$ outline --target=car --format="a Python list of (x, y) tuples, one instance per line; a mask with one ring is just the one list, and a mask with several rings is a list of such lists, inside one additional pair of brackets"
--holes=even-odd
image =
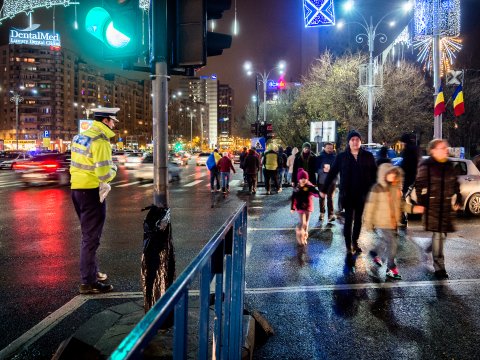
[[(453, 158), (449, 157), (449, 159), (453, 164), (454, 170), (456, 173), (460, 186), (460, 191), (463, 201), (461, 209), (462, 211), (467, 212), (475, 216), (480, 216), (480, 171), (470, 159)], [(414, 202), (416, 198), (415, 189), (412, 193), (411, 197)], [(400, 165), (401, 161), (396, 163)]]
[(210, 155), (210, 153), (204, 152), (200, 153), (199, 153), (196, 158), (196, 165), (199, 166), (206, 166), (206, 164), (207, 160)]
[[(366, 143), (361, 145), (361, 148), (370, 152), (374, 155), (375, 160), (377, 160), (379, 151), (383, 146), (383, 145), (375, 143)], [(392, 159), (398, 157), (394, 149), (388, 148), (387, 152), (388, 158)]]
[(186, 166), (188, 162), (188, 158), (186, 157), (185, 157), (179, 153), (174, 153), (169, 156), (169, 161), (174, 163), (180, 166)]
[(124, 151), (125, 150), (119, 150), (121, 151), (117, 151), (113, 152), (112, 157), (112, 161), (117, 162), (120, 164), (124, 164), (128, 155), (129, 154), (133, 152), (133, 151), (128, 150)]
[(34, 156), (30, 160), (14, 164), (13, 169), (14, 169), (18, 179), (20, 181), (25, 185), (54, 183), (61, 185), (68, 185), (70, 182), (70, 174), (69, 170), (70, 166), (70, 154), (58, 153), (51, 153), (49, 154), (42, 154)]
[[(148, 154), (144, 157), (143, 157), (141, 162), (134, 172), (134, 178), (138, 181), (149, 180), (153, 180), (153, 154)], [(171, 182), (175, 180), (180, 180), (181, 176), (182, 168), (178, 165), (172, 162), (168, 162), (168, 181)]]
[(21, 162), (28, 161), (33, 157), (28, 153), (22, 152), (19, 153), (17, 152), (13, 152), (5, 154), (5, 156), (0, 159), (0, 169), (12, 169), (14, 164)]
[(130, 153), (126, 153), (125, 159), (124, 163), (125, 169), (131, 170), (137, 168), (141, 162), (141, 161), (145, 155), (145, 153), (141, 152), (134, 152)]

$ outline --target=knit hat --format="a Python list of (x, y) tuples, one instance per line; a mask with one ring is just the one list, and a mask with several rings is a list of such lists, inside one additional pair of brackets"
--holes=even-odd
[(311, 149), (311, 144), (309, 142), (305, 142), (304, 144), (303, 142), (302, 149), (305, 148)]
[(308, 174), (303, 168), (299, 168), (297, 174), (297, 180), (303, 179), (307, 179), (307, 180), (309, 179), (309, 175)]
[(349, 142), (350, 141), (352, 137), (358, 137), (361, 141), (361, 137), (360, 133), (355, 130), (351, 130), (348, 134), (347, 137), (347, 142)]

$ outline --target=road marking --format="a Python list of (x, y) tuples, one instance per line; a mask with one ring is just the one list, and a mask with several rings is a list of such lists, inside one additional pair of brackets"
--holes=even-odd
[(137, 184), (141, 183), (139, 182), (141, 181), (135, 181), (130, 183), (129, 183), (116, 186), (118, 188), (130, 186)]
[[(249, 228), (246, 230), (251, 231), (291, 231), (295, 230), (295, 225), (292, 225), (292, 227), (284, 228)], [(315, 230), (321, 230), (325, 228), (323, 227), (312, 227), (308, 229), (310, 230), (308, 231)]]
[(184, 187), (191, 187), (203, 181), (204, 180), (196, 180), (194, 181), (184, 185)]
[(248, 207), (248, 209), (262, 209), (265, 207), (261, 206), (252, 206)]
[(121, 181), (111, 182), (110, 185), (114, 185), (127, 182), (129, 180), (119, 180)]
[(153, 182), (151, 182), (147, 183), (139, 186), (142, 187), (148, 187), (153, 186)]
[(231, 187), (239, 185), (241, 181), (239, 180), (231, 180), (229, 183), (229, 184)]

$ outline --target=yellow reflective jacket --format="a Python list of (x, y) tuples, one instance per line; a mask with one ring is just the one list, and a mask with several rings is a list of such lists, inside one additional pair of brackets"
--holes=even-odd
[(71, 164), (70, 168), (71, 180), (71, 189), (87, 189), (98, 188), (100, 182), (110, 182), (116, 175), (116, 167), (112, 160), (112, 151), (109, 139), (115, 136), (115, 133), (107, 126), (101, 122), (95, 121), (91, 128), (75, 136), (72, 141), (71, 152)]

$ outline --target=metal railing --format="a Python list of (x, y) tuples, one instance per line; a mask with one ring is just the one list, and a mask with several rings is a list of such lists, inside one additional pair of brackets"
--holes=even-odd
[(198, 349), (198, 359), (207, 359), (209, 351), (209, 324), (210, 284), (215, 276), (213, 339), (214, 353), (216, 358), (223, 359), (240, 359), (241, 355), (243, 331), (242, 327), (244, 302), (245, 278), (245, 265), (247, 234), (247, 208), (244, 203), (228, 219), (165, 293), (145, 315), (136, 326), (124, 339), (110, 356), (111, 360), (130, 359), (139, 359), (143, 351), (172, 312), (174, 310), (173, 359), (186, 359), (188, 343), (188, 296), (189, 288), (198, 274), (199, 278), (199, 301), (200, 307)]

